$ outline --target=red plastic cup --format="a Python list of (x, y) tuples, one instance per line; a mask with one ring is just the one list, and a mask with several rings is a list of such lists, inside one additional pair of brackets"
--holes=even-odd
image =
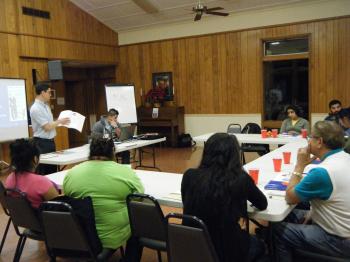
[(283, 152), (283, 158), (284, 164), (290, 164), (291, 154), (291, 152)]
[(280, 172), (281, 170), (282, 160), (281, 158), (277, 159), (274, 158), (273, 160), (274, 170), (276, 172)]
[(278, 130), (276, 129), (272, 129), (272, 138), (277, 138), (278, 134)]
[(267, 130), (266, 129), (262, 129), (261, 132), (261, 137), (263, 138), (267, 138)]
[(307, 138), (307, 129), (303, 129), (302, 128), (301, 133), (302, 138)]
[(260, 169), (250, 169), (249, 172), (249, 176), (251, 176), (253, 180), (256, 185), (258, 184), (259, 170)]

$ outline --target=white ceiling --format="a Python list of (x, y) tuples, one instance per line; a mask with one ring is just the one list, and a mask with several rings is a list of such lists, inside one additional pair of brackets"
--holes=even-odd
[[(69, 0), (93, 16), (116, 32), (122, 31), (154, 25), (172, 23), (182, 21), (188, 21), (193, 20), (194, 16), (191, 10), (198, 2), (198, 0), (142, 0), (145, 2), (149, 3), (159, 11), (155, 13), (148, 13), (133, 2), (137, 0)], [(233, 13), (248, 10), (269, 8), (270, 7), (279, 6), (301, 2), (314, 1), (316, 0), (204, 0), (200, 2), (209, 8), (218, 6), (223, 7), (225, 12)], [(220, 19), (226, 19), (219, 16), (203, 15), (203, 20), (210, 16)], [(200, 21), (195, 22), (200, 24)]]

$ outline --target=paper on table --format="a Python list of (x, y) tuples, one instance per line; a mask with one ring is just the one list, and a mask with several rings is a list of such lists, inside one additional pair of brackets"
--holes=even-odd
[(80, 133), (82, 130), (85, 119), (85, 116), (81, 115), (80, 113), (69, 110), (65, 110), (61, 112), (58, 118), (59, 119), (68, 117), (70, 119), (70, 123), (66, 125), (61, 125), (59, 126), (64, 126), (78, 130)]
[(40, 159), (47, 159), (51, 158), (56, 157), (59, 155), (55, 153), (47, 153), (49, 154), (44, 154), (40, 155)]

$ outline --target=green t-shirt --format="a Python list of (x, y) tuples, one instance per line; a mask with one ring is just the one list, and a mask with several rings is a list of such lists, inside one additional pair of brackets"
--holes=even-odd
[(139, 178), (138, 178), (133, 170), (126, 166), (121, 165), (113, 161), (106, 161), (94, 160), (84, 162), (72, 168), (68, 173), (64, 180), (63, 187), (64, 193), (69, 196), (76, 198), (82, 198), (88, 196), (92, 198), (95, 216), (96, 226), (98, 234), (104, 248), (116, 248), (124, 244), (130, 237), (130, 231), (128, 214), (126, 204), (126, 198), (128, 194), (136, 192), (144, 193), (144, 189)]

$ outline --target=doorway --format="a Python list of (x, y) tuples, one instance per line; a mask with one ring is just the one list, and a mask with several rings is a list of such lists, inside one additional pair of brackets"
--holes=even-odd
[(64, 82), (66, 98), (66, 108), (73, 111), (78, 112), (86, 117), (83, 129), (81, 133), (74, 129), (68, 129), (69, 141), (69, 146), (72, 147), (80, 146), (87, 143), (91, 132), (92, 125), (99, 120), (100, 116), (106, 113), (107, 108), (105, 94), (105, 84), (116, 82), (115, 73), (115, 66), (105, 66), (101, 67), (78, 68), (74, 67), (64, 67)]

